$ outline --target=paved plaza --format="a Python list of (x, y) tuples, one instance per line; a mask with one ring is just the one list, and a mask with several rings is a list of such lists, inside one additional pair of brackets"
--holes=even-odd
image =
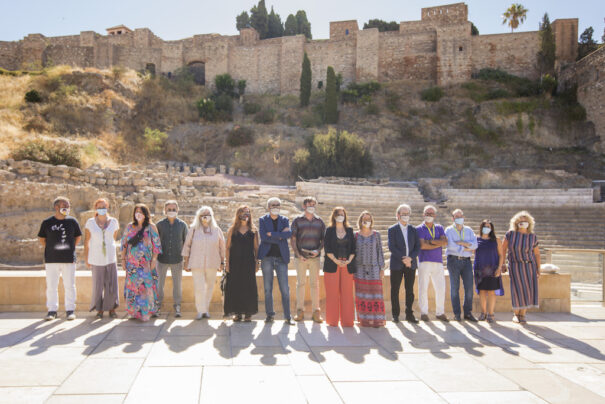
[(75, 321), (58, 320), (45, 323), (41, 318), (44, 313), (0, 313), (0, 402), (5, 403), (198, 403), (339, 403), (439, 402), (464, 403), (605, 403), (605, 307), (585, 305), (573, 307), (571, 314), (529, 313), (527, 326), (512, 323), (510, 313), (497, 313), (497, 324), (463, 322), (446, 324), (436, 321), (414, 325), (389, 322), (384, 329), (357, 328), (341, 329), (306, 322), (288, 327), (281, 320), (267, 326), (259, 315), (250, 323), (234, 323), (220, 319), (194, 321), (192, 312), (177, 320), (170, 314), (146, 323), (124, 319), (94, 319), (93, 313), (80, 313)]

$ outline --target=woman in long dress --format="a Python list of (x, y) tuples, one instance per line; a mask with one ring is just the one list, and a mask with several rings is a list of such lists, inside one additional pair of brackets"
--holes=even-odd
[(495, 230), (491, 221), (487, 220), (482, 220), (479, 231), (480, 237), (477, 238), (478, 246), (475, 252), (475, 258), (473, 268), (476, 290), (480, 297), (482, 312), (479, 318), (480, 321), (485, 320), (489, 323), (494, 323), (494, 312), (496, 300), (496, 296), (504, 296), (504, 291), (502, 285), (501, 272), (504, 256), (501, 252), (501, 242), (496, 236)]
[(133, 214), (133, 221), (127, 225), (121, 241), (122, 253), (122, 265), (126, 273), (124, 296), (126, 303), (126, 311), (131, 317), (146, 321), (155, 316), (159, 308), (159, 302), (157, 296), (157, 290), (158, 276), (156, 266), (158, 254), (162, 253), (159, 235), (156, 227), (151, 221), (149, 209), (145, 204), (136, 204)]
[(540, 255), (537, 237), (533, 232), (535, 223), (534, 219), (527, 211), (521, 211), (514, 215), (510, 222), (510, 229), (506, 234), (505, 239), (502, 244), (503, 255), (507, 256), (510, 274), (512, 307), (514, 312), (513, 322), (526, 324), (526, 309), (539, 307), (538, 286), (538, 279), (540, 275)]
[(227, 260), (225, 267), (227, 274), (225, 289), (224, 310), (225, 316), (232, 316), (233, 321), (241, 321), (243, 316), (245, 322), (251, 321), (251, 316), (258, 312), (258, 296), (256, 280), (256, 271), (261, 268), (257, 264), (257, 256), (259, 241), (258, 233), (253, 223), (249, 206), (241, 206), (237, 209), (232, 226), (228, 229), (226, 250)]
[(358, 222), (358, 226), (359, 230), (356, 234), (356, 255), (357, 267), (354, 275), (356, 308), (358, 320), (361, 326), (378, 328), (385, 325), (386, 320), (385, 313), (383, 290), (384, 264), (384, 257), (380, 233), (377, 231), (373, 230), (373, 218), (370, 212), (365, 211), (361, 213)]

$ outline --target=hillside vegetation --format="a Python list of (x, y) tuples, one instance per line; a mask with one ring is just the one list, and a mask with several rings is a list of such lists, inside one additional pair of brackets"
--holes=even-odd
[(325, 89), (314, 89), (308, 106), (301, 109), (298, 95), (251, 95), (236, 86), (227, 93), (213, 93), (196, 83), (186, 71), (178, 72), (170, 79), (118, 68), (110, 70), (82, 69), (60, 66), (32, 74), (1, 71), (0, 79), (0, 158), (14, 157), (44, 160), (44, 151), (50, 144), (69, 145), (81, 165), (101, 164), (144, 163), (157, 160), (179, 160), (193, 163), (228, 164), (269, 183), (291, 183), (297, 176), (336, 175), (352, 172), (356, 176), (372, 170), (372, 176), (403, 180), (453, 175), (464, 170), (476, 168), (522, 169), (527, 168), (561, 169), (593, 178), (603, 176), (605, 157), (597, 147), (598, 139), (573, 91), (552, 95), (552, 88), (537, 88), (538, 84), (496, 71), (485, 71), (469, 82), (442, 88), (423, 82), (366, 83), (344, 86), (339, 81), (338, 124), (325, 126)]

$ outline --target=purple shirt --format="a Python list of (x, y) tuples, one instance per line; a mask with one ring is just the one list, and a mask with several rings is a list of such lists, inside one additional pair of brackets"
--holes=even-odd
[[(429, 230), (423, 222), (422, 224), (416, 227), (417, 233), (420, 239), (429, 240), (435, 240), (440, 238), (445, 235), (444, 229), (441, 225), (437, 224), (433, 224), (433, 229)], [(441, 247), (430, 250), (425, 250), (421, 249), (418, 258), (420, 262), (432, 262), (443, 263), (442, 252), (442, 247)]]

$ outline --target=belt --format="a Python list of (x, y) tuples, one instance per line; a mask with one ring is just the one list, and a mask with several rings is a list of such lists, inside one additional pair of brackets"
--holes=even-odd
[(451, 255), (446, 256), (449, 258), (452, 257), (453, 259), (462, 260), (470, 260), (470, 257), (466, 257)]
[(513, 261), (511, 262), (518, 263), (524, 263), (528, 264), (529, 263), (533, 263), (533, 261), (519, 260), (515, 261)]

